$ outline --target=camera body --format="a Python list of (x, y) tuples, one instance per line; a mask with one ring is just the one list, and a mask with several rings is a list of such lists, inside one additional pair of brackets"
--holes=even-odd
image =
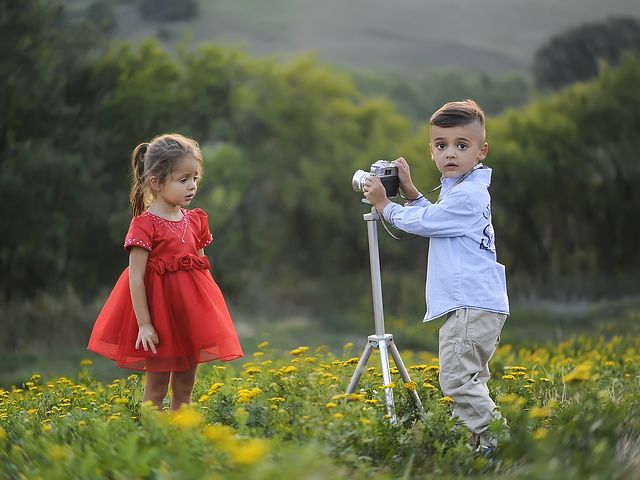
[(398, 168), (393, 166), (391, 162), (384, 160), (379, 160), (372, 164), (369, 173), (358, 169), (354, 174), (352, 180), (352, 186), (355, 192), (362, 192), (366, 179), (371, 175), (377, 176), (381, 181), (385, 189), (387, 198), (392, 198), (397, 196), (399, 187)]

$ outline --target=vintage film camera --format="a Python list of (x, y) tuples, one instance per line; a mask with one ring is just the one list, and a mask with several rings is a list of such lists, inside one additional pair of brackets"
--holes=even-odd
[(383, 160), (379, 160), (372, 164), (369, 173), (358, 169), (354, 174), (352, 180), (352, 186), (355, 192), (363, 192), (364, 184), (369, 175), (374, 175), (380, 178), (382, 183), (385, 188), (387, 197), (392, 198), (398, 195), (399, 182), (398, 173), (398, 168), (393, 166), (391, 162)]

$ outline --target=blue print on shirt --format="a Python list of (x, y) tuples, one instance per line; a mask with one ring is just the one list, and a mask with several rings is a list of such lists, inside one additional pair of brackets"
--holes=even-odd
[(489, 203), (483, 212), (483, 217), (489, 221), (483, 230), (483, 238), (480, 243), (480, 249), (486, 250), (495, 253), (495, 246), (494, 241), (495, 237), (493, 228), (491, 224), (491, 207)]

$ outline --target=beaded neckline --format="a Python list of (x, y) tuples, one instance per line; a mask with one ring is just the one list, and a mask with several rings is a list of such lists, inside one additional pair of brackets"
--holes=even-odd
[(187, 210), (182, 208), (180, 208), (181, 213), (183, 214), (183, 218), (179, 220), (170, 220), (160, 216), (148, 211), (143, 212), (143, 214), (149, 215), (165, 221), (167, 222), (178, 223), (183, 222), (187, 216)]
[(181, 212), (183, 213), (183, 219), (175, 221), (166, 219), (150, 212), (143, 212), (152, 218), (155, 223), (163, 225), (179, 238), (184, 245), (185, 241), (185, 237), (189, 229), (189, 215), (187, 210), (181, 208)]

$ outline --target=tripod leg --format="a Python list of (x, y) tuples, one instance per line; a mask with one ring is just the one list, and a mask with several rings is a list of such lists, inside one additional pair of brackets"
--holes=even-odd
[[(405, 383), (411, 382), (409, 374), (402, 360), (399, 352), (394, 342), (390, 342), (389, 346), (390, 352), (402, 378)], [(419, 410), (424, 411), (422, 403), (416, 391), (414, 390), (409, 390), (410, 394), (415, 402), (416, 406)]]
[[(389, 385), (392, 383), (390, 370), (388, 353), (387, 348), (388, 348), (387, 341), (382, 338), (379, 342), (380, 355), (382, 366), (382, 370), (384, 385)], [(385, 395), (388, 415), (389, 415), (392, 424), (398, 423), (397, 422), (394, 403), (393, 390), (390, 386), (385, 389)]]
[(373, 347), (369, 341), (366, 345), (354, 372), (351, 379), (346, 391), (346, 394), (350, 394), (354, 392), (358, 382), (360, 378), (364, 371), (364, 367), (365, 367), (372, 352)]

